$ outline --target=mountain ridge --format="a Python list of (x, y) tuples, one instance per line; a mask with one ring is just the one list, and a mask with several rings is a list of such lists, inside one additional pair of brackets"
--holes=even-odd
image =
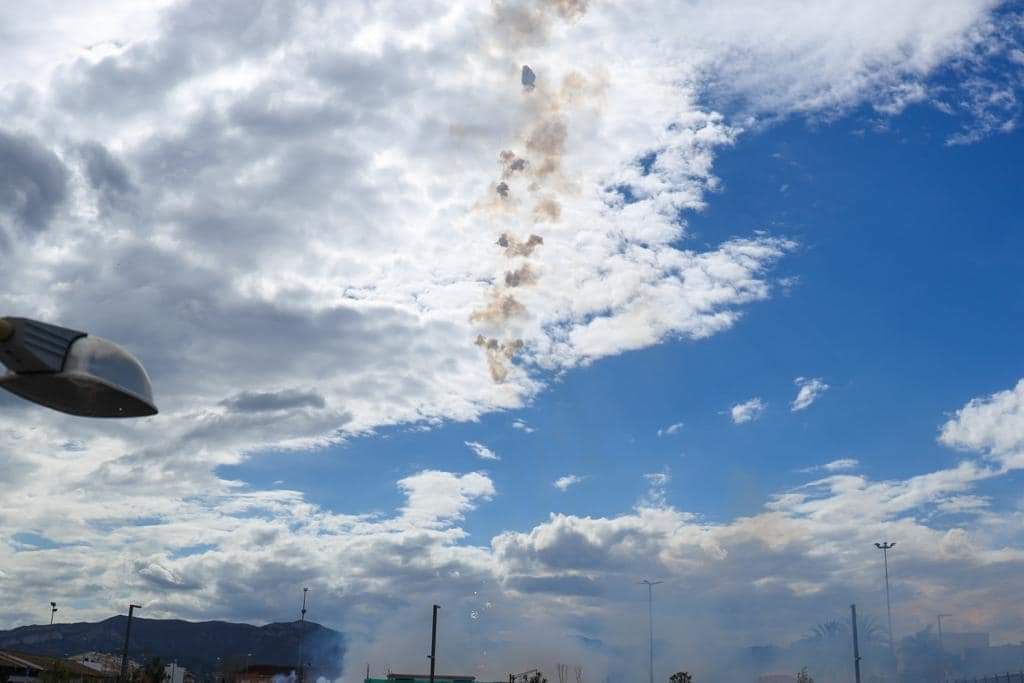
[[(133, 616), (129, 657), (139, 662), (158, 656), (164, 663), (176, 662), (196, 674), (198, 679), (211, 678), (217, 670), (238, 670), (247, 665), (264, 664), (297, 667), (300, 632), (304, 635), (303, 659), (308, 667), (307, 675), (323, 675), (333, 680), (340, 676), (345, 652), (344, 638), (341, 633), (311, 621), (276, 622), (260, 626), (250, 624), (217, 620), (196, 622), (179, 619), (154, 619)], [(0, 650), (12, 650), (59, 657), (65, 657), (86, 652), (122, 653), (127, 617), (120, 614), (97, 622), (60, 623), (51, 625), (28, 625), (0, 631)]]

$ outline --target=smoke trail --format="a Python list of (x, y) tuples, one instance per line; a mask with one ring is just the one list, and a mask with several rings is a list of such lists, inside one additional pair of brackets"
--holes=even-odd
[[(479, 206), (503, 212), (515, 211), (522, 221), (537, 224), (558, 223), (561, 219), (563, 208), (556, 195), (568, 185), (562, 176), (562, 160), (569, 141), (569, 125), (566, 110), (584, 103), (595, 94), (602, 92), (603, 84), (591, 82), (575, 71), (565, 75), (557, 88), (548, 83), (528, 64), (521, 64), (520, 77), (527, 121), (518, 139), (527, 154), (504, 148), (499, 154), (501, 177), (491, 185), (496, 195)], [(503, 280), (494, 285), (487, 306), (470, 314), (470, 322), (487, 326), (499, 336), (478, 336), (475, 343), (485, 351), (492, 380), (503, 383), (509, 375), (509, 365), (525, 347), (524, 340), (516, 338), (501, 342), (500, 336), (514, 337), (511, 320), (528, 316), (528, 310), (509, 290), (536, 284), (539, 278), (531, 263), (521, 263), (505, 271)], [(545, 40), (554, 20), (573, 22), (581, 19), (587, 11), (588, 0), (493, 0), (493, 35), (505, 50), (540, 44)], [(544, 242), (542, 235), (532, 233), (524, 240), (509, 232), (503, 232), (496, 241), (507, 259), (529, 259)], [(523, 203), (514, 201), (523, 190), (534, 196), (529, 214), (520, 213)]]

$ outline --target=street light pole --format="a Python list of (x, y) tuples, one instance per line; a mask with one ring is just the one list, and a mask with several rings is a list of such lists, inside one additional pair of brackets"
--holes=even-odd
[(433, 605), (432, 628), (430, 664), (430, 670), (429, 679), (430, 683), (435, 683), (436, 642), (437, 630), (437, 616), (440, 606), (435, 604)]
[(860, 661), (861, 657), (859, 653), (858, 628), (856, 609), (856, 605), (851, 603), (851, 612), (852, 630), (854, 654), (855, 683), (861, 683)]
[(300, 619), (299, 648), (298, 647), (299, 670), (298, 679), (299, 683), (304, 683), (303, 645), (304, 633), (304, 619), (307, 611), (306, 606), (308, 587), (303, 587), (303, 600)]
[(889, 636), (890, 651), (895, 660), (895, 655), (893, 625), (891, 609), (891, 601), (887, 560), (887, 551), (895, 546), (896, 542), (889, 542), (876, 543), (874, 545), (883, 552), (883, 557), (885, 573), (885, 582)]
[(141, 609), (141, 605), (130, 604), (126, 627), (125, 639), (122, 657), (119, 681), (123, 683), (127, 681), (126, 675), (130, 637), (131, 624), (133, 613), (135, 609)]
[(646, 579), (638, 582), (648, 587), (649, 601), (649, 679), (650, 683), (654, 682), (653, 669), (653, 586), (663, 583), (663, 581), (658, 581), (652, 582)]
[(58, 610), (56, 602), (52, 601), (50, 602), (51, 608), (51, 618), (50, 625), (53, 625), (55, 615)]
[(945, 681), (946, 667), (946, 659), (943, 639), (942, 620), (945, 617), (951, 617), (951, 614), (938, 614), (937, 616), (938, 636), (943, 679)]

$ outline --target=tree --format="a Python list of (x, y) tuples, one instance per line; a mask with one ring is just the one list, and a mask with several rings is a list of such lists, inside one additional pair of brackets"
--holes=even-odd
[(807, 668), (805, 667), (798, 672), (796, 677), (797, 683), (814, 683), (813, 679), (808, 672)]
[(542, 672), (537, 671), (527, 681), (527, 683), (548, 683), (547, 679), (543, 676)]
[(678, 672), (671, 675), (669, 679), (670, 683), (693, 683), (693, 678), (691, 674), (687, 672)]

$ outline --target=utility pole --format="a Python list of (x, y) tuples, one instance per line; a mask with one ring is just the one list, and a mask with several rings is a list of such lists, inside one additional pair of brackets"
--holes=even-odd
[(304, 683), (303, 644), (304, 636), (304, 619), (307, 611), (306, 606), (308, 587), (303, 587), (303, 600), (300, 618), (298, 658), (298, 683)]
[(893, 625), (891, 609), (891, 602), (887, 558), (887, 551), (895, 546), (896, 542), (882, 542), (873, 544), (883, 552), (883, 558), (885, 570), (885, 582), (889, 636), (889, 641), (891, 654), (895, 663), (896, 656), (895, 654)]
[(126, 671), (127, 673), (128, 653), (130, 638), (131, 623), (133, 615), (134, 609), (141, 609), (141, 605), (130, 604), (126, 627), (125, 639), (122, 657), (119, 680), (123, 683), (127, 682)]
[(946, 668), (946, 659), (943, 640), (942, 619), (945, 617), (951, 617), (951, 614), (938, 614), (937, 616), (938, 634), (939, 646), (943, 680), (945, 680)]
[(56, 602), (52, 601), (50, 602), (51, 608), (51, 618), (50, 625), (53, 625), (55, 615), (58, 610)]
[(434, 604), (433, 607), (431, 644), (430, 665), (430, 670), (429, 679), (430, 683), (435, 683), (436, 644), (437, 636), (437, 614), (441, 606)]
[(645, 579), (638, 583), (644, 584), (648, 587), (649, 599), (649, 679), (650, 683), (654, 682), (653, 669), (653, 586), (663, 583), (663, 581), (658, 581), (652, 582)]
[(861, 683), (860, 668), (860, 662), (861, 658), (859, 653), (858, 630), (858, 625), (855, 604), (851, 604), (851, 616), (853, 641), (854, 657), (855, 683)]

